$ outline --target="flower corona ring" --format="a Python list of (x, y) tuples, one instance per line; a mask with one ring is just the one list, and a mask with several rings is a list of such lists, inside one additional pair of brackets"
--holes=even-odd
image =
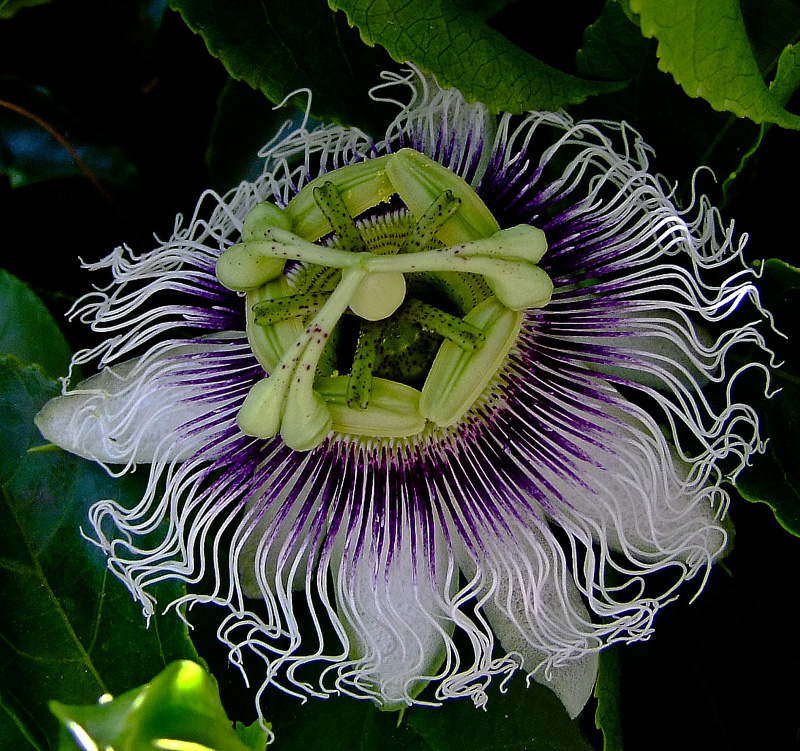
[[(703, 197), (680, 210), (662, 180), (648, 173), (648, 149), (627, 125), (610, 122), (576, 122), (561, 112), (494, 116), (413, 70), (386, 76), (374, 98), (399, 89), (409, 95), (381, 141), (340, 126), (287, 126), (263, 149), (264, 173), (222, 197), (208, 191), (187, 226), (180, 217), (170, 240), (140, 256), (124, 246), (89, 268), (111, 270), (114, 283), (79, 300), (72, 313), (105, 337), (94, 349), (77, 352), (73, 364), (97, 362), (100, 372), (46, 404), (36, 421), (46, 439), (119, 472), (150, 464), (146, 495), (132, 508), (101, 499), (89, 511), (95, 540), (107, 553), (110, 567), (150, 614), (155, 608), (151, 586), (167, 578), (190, 585), (175, 607), (214, 604), (227, 610), (218, 634), (249, 681), (299, 696), (338, 693), (371, 698), (386, 710), (466, 696), (482, 707), (490, 679), (522, 670), (554, 690), (573, 717), (591, 696), (602, 647), (649, 637), (656, 613), (688, 578), (703, 582), (730, 542), (725, 484), (763, 447), (743, 373), (753, 371), (768, 388), (770, 356), (758, 327), (769, 322), (735, 237)], [(729, 354), (746, 350), (760, 355), (737, 370)]]

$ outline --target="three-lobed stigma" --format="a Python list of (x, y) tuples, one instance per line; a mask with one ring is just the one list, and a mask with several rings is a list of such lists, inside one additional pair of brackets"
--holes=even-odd
[[(245, 434), (268, 439), (278, 434), (291, 449), (312, 450), (334, 432), (388, 439), (414, 436), (431, 426), (446, 427), (457, 423), (487, 388), (516, 341), (526, 309), (548, 304), (553, 282), (537, 264), (548, 248), (543, 231), (525, 224), (502, 230), (483, 202), (462, 178), (416, 151), (406, 150), (332, 171), (306, 185), (284, 209), (268, 203), (257, 205), (246, 218), (241, 241), (218, 258), (217, 275), (223, 286), (246, 294), (248, 340), (268, 376), (254, 385), (238, 413), (238, 425)], [(397, 195), (404, 208), (371, 211)]]

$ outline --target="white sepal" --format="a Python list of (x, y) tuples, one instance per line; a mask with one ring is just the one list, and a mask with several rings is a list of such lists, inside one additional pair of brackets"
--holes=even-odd
[(213, 412), (224, 412), (223, 404), (210, 405), (207, 400), (213, 389), (203, 381), (211, 379), (212, 368), (207, 357), (234, 356), (231, 346), (221, 342), (230, 336), (220, 333), (212, 342), (172, 343), (151, 350), (144, 356), (109, 367), (80, 383), (75, 389), (49, 401), (35, 418), (35, 423), (46, 439), (72, 453), (105, 464), (151, 463), (157, 460), (185, 461), (203, 446), (202, 427), (211, 428), (215, 423)]

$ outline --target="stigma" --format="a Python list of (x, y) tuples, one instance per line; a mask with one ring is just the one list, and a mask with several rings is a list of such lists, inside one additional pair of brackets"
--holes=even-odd
[(278, 435), (293, 450), (311, 451), (335, 432), (381, 439), (407, 438), (432, 429), (454, 426), (485, 392), (515, 344), (526, 310), (548, 304), (554, 285), (538, 263), (548, 248), (543, 231), (528, 224), (502, 229), (478, 196), (462, 178), (417, 151), (406, 150), (332, 171), (306, 185), (283, 209), (271, 203), (258, 204), (245, 218), (241, 240), (219, 257), (215, 273), (225, 287), (245, 294), (248, 341), (266, 376), (251, 388), (236, 418), (244, 434), (266, 439)]

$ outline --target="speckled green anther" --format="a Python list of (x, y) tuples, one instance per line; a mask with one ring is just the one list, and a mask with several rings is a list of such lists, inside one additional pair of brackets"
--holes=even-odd
[[(283, 209), (269, 203), (256, 206), (245, 220), (241, 241), (219, 257), (216, 274), (223, 285), (246, 295), (248, 337), (254, 353), (268, 375), (253, 386), (239, 412), (237, 420), (243, 433), (267, 439), (279, 435), (293, 450), (311, 450), (335, 432), (384, 439), (408, 438), (425, 430), (453, 426), (481, 398), (516, 341), (526, 309), (546, 305), (553, 289), (550, 279), (537, 264), (548, 248), (542, 230), (524, 224), (502, 230), (486, 206), (463, 179), (416, 151), (404, 149), (394, 154), (341, 168), (307, 184)], [(398, 207), (376, 212), (374, 208), (398, 196)]]

